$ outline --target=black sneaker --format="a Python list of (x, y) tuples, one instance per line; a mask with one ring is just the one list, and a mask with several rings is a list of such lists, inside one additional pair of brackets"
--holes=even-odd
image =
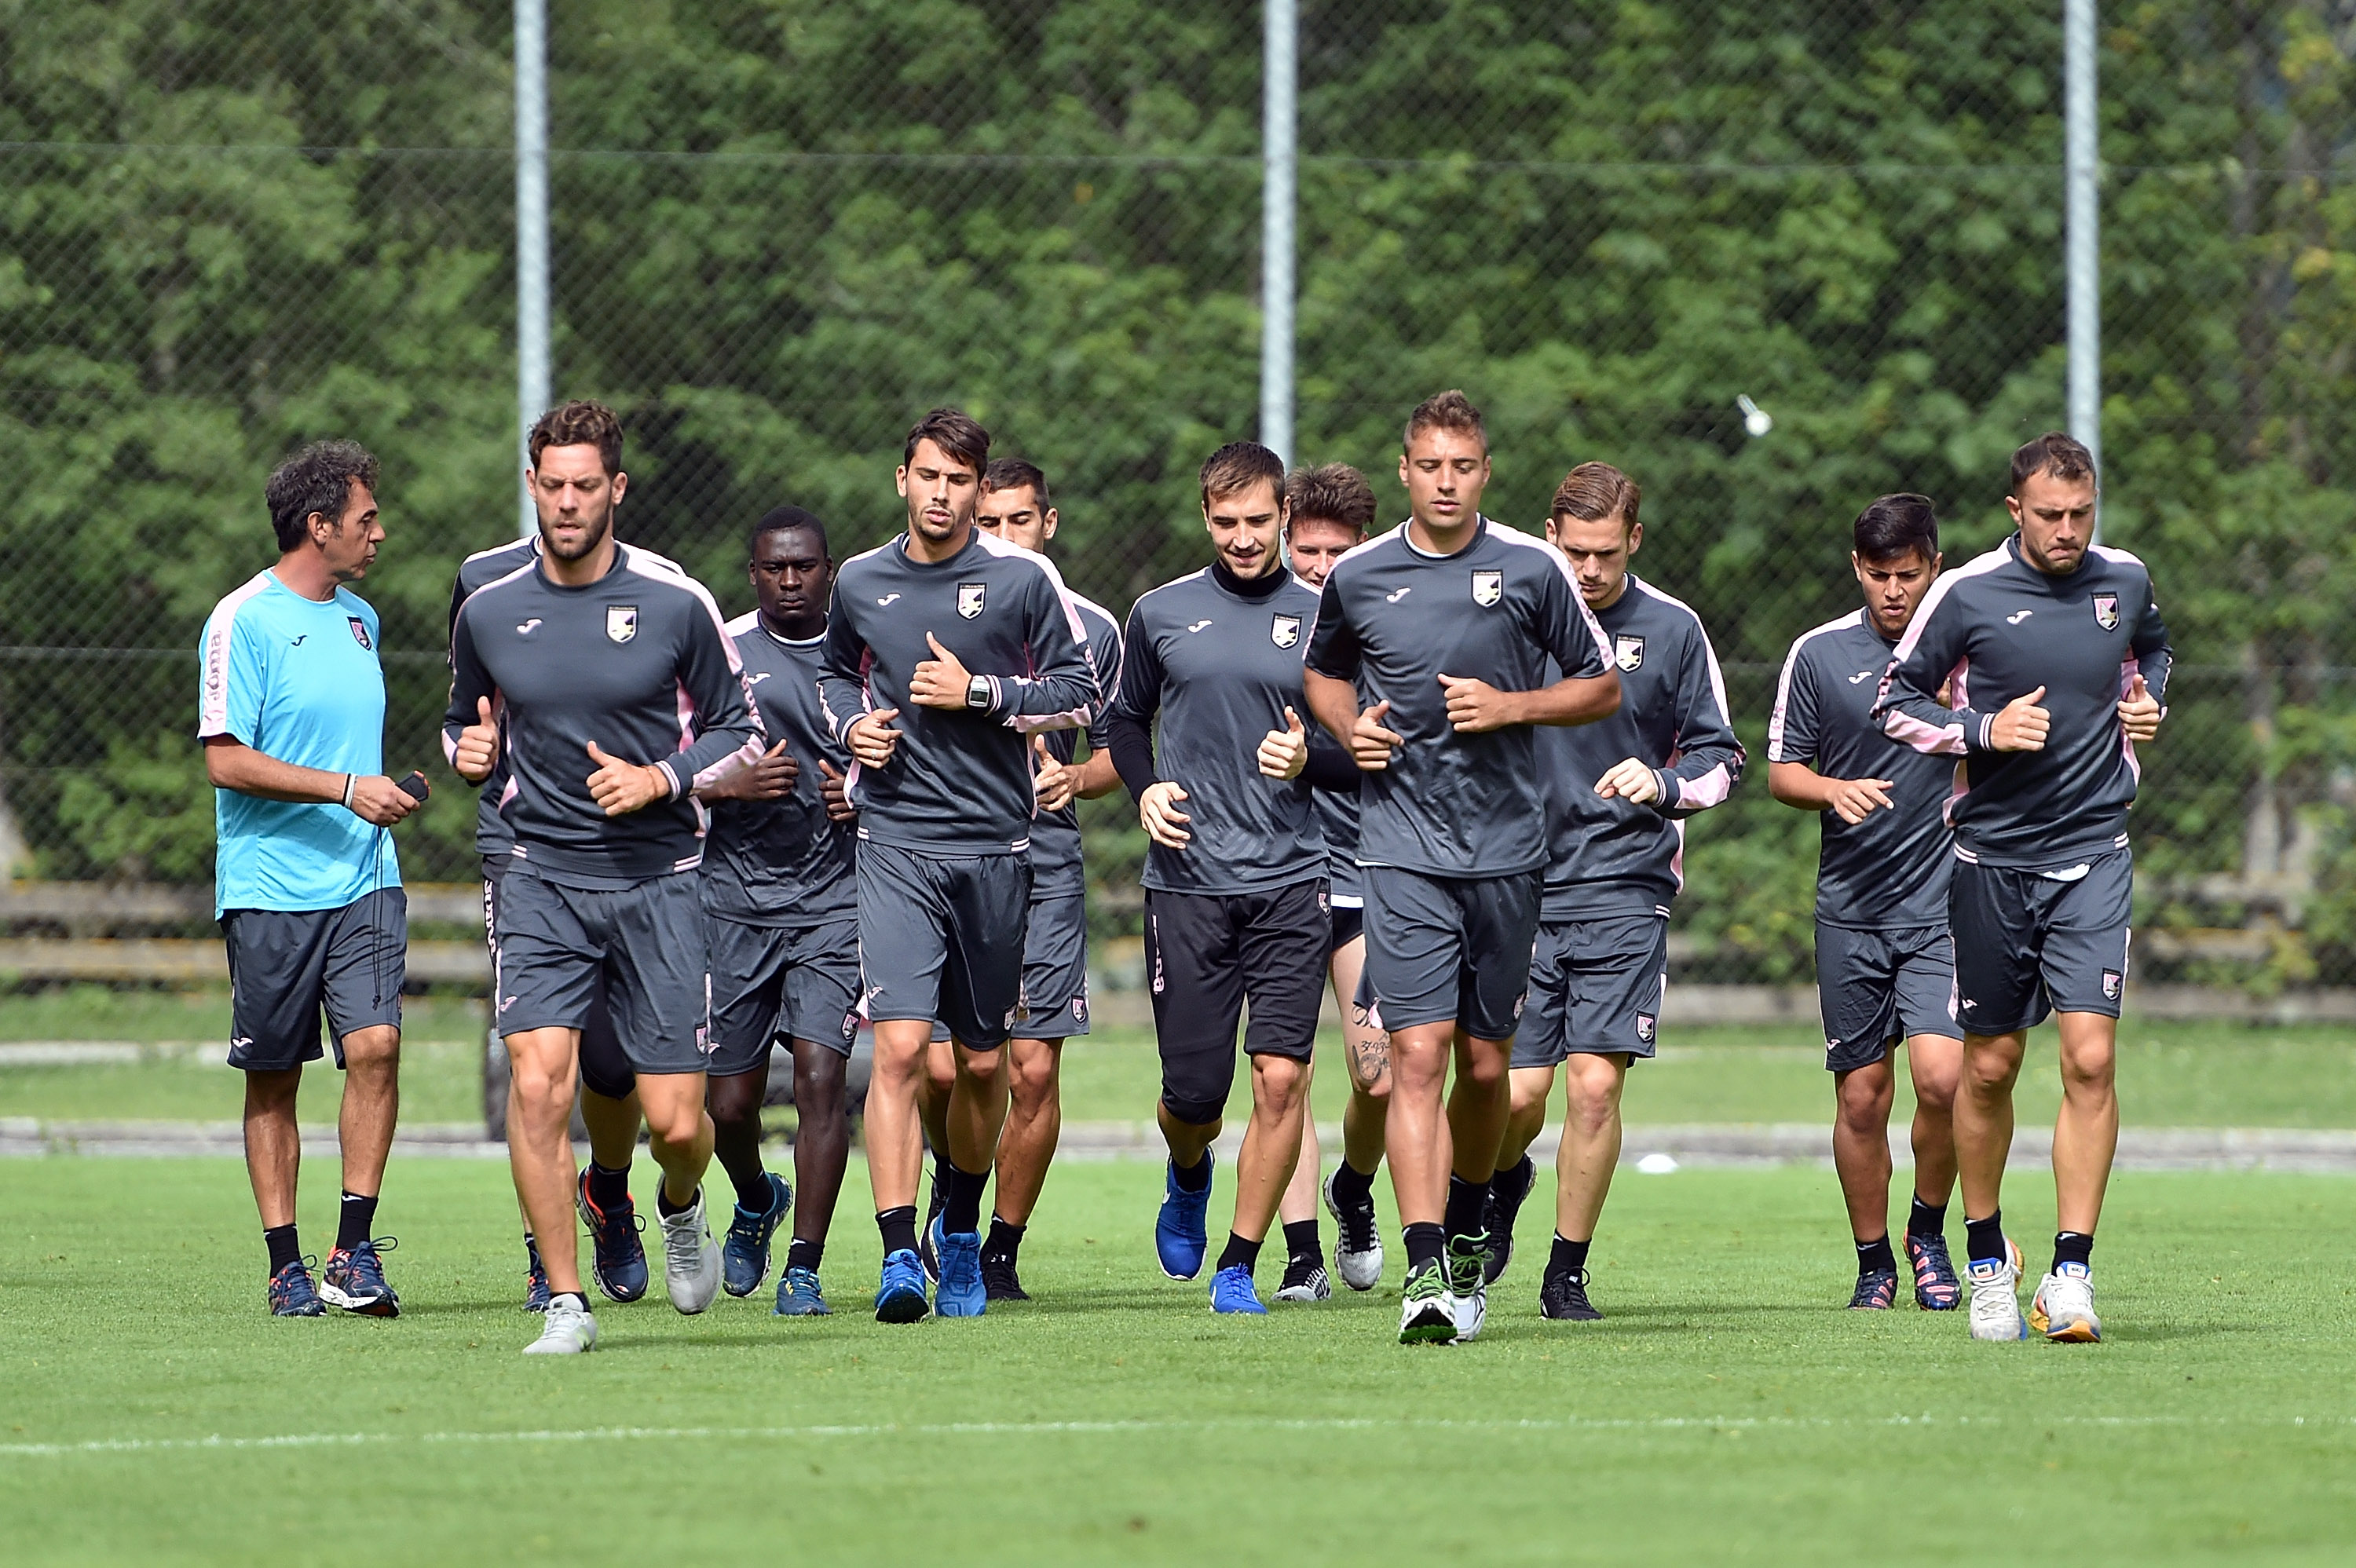
[(1549, 1271), (1543, 1280), (1540, 1296), (1541, 1317), (1550, 1320), (1586, 1321), (1601, 1320), (1604, 1316), (1590, 1304), (1587, 1294), (1589, 1272), (1581, 1270), (1575, 1273)]
[(926, 1215), (918, 1232), (917, 1253), (922, 1271), (928, 1284), (937, 1284), (940, 1273), (938, 1260), (932, 1239), (936, 1221), (946, 1207), (937, 1164), (933, 1168)]
[(1518, 1212), (1535, 1183), (1534, 1160), (1526, 1153), (1513, 1168), (1496, 1173), (1492, 1179), (1485, 1213), (1488, 1245), (1483, 1281), (1493, 1285), (1506, 1272), (1514, 1249), (1514, 1231)]
[(1310, 1304), (1329, 1299), (1332, 1294), (1331, 1283), (1319, 1253), (1312, 1253), (1289, 1256), (1281, 1282), (1274, 1299), (1285, 1304)]
[(993, 1303), (1004, 1301), (1020, 1302), (1032, 1299), (1021, 1284), (1016, 1256), (985, 1251), (980, 1256), (980, 1269), (987, 1300)]
[(1889, 1270), (1873, 1270), (1862, 1274), (1858, 1277), (1848, 1308), (1856, 1310), (1888, 1310), (1893, 1307), (1897, 1294), (1898, 1279), (1895, 1272)]

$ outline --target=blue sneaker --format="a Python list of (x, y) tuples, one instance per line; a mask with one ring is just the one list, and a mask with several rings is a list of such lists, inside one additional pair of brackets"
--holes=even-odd
[(309, 1269), (310, 1259), (302, 1259), (288, 1264), (270, 1278), (267, 1287), (267, 1299), (271, 1315), (277, 1317), (319, 1317), (325, 1315), (326, 1306), (317, 1294)]
[(774, 1172), (766, 1172), (766, 1179), (772, 1198), (766, 1213), (750, 1214), (740, 1202), (734, 1206), (732, 1221), (722, 1244), (723, 1288), (732, 1296), (744, 1297), (758, 1289), (766, 1278), (769, 1264), (771, 1238), (790, 1208), (793, 1196), (790, 1185)]
[(332, 1252), (321, 1279), (318, 1294), (327, 1304), (358, 1315), (389, 1317), (399, 1316), (399, 1298), (384, 1277), (379, 1253), (396, 1249), (397, 1241), (390, 1236), (369, 1241), (350, 1249), (338, 1248)]
[(937, 1215), (932, 1222), (930, 1235), (939, 1269), (935, 1302), (936, 1311), (944, 1317), (968, 1317), (984, 1315), (988, 1297), (980, 1265), (980, 1237), (978, 1232), (947, 1233), (944, 1221)]
[(534, 1237), (527, 1232), (526, 1240), (528, 1259), (526, 1310), (532, 1313), (544, 1313), (549, 1309), (552, 1295), (545, 1268)]
[(1210, 1309), (1214, 1314), (1267, 1315), (1267, 1310), (1257, 1296), (1252, 1272), (1238, 1265), (1217, 1270), (1209, 1284)]
[(596, 1207), (590, 1195), (589, 1171), (582, 1170), (576, 1191), (576, 1208), (584, 1225), (590, 1230), (593, 1245), (591, 1273), (596, 1285), (609, 1299), (625, 1304), (642, 1298), (648, 1285), (648, 1272), (639, 1232), (641, 1223), (626, 1196), (610, 1213)]
[(831, 1309), (822, 1296), (819, 1274), (812, 1269), (789, 1266), (780, 1277), (773, 1316), (830, 1316)]
[(892, 1252), (884, 1259), (879, 1287), (874, 1299), (875, 1317), (881, 1323), (908, 1323), (917, 1321), (928, 1315), (925, 1275), (916, 1253), (908, 1248)]
[[(1207, 1249), (1205, 1215), (1213, 1184), (1207, 1180), (1200, 1191), (1189, 1192), (1181, 1189), (1175, 1178), (1173, 1166), (1165, 1165), (1165, 1194), (1155, 1223), (1155, 1244), (1159, 1264), (1167, 1277), (1189, 1282), (1199, 1275)], [(1206, 1162), (1213, 1157), (1206, 1151)]]

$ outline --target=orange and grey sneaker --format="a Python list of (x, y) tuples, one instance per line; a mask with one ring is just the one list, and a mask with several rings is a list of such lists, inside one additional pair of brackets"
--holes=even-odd
[(309, 1268), (314, 1258), (305, 1258), (289, 1263), (271, 1276), (267, 1287), (267, 1300), (271, 1315), (277, 1317), (316, 1317), (325, 1315), (325, 1307), (315, 1287)]
[(2101, 1325), (2094, 1310), (2091, 1273), (2083, 1263), (2064, 1263), (2042, 1279), (2033, 1297), (2029, 1320), (2031, 1328), (2053, 1342), (2093, 1343), (2101, 1339)]
[(331, 1253), (319, 1285), (318, 1296), (327, 1304), (358, 1315), (388, 1317), (398, 1317), (400, 1309), (398, 1296), (384, 1277), (379, 1253), (397, 1248), (396, 1239), (388, 1236), (365, 1242), (348, 1249), (338, 1247)]

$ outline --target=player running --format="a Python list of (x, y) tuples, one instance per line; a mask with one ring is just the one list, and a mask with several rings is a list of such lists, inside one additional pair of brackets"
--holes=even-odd
[(860, 979), (854, 830), (831, 817), (825, 796), (826, 771), (847, 773), (850, 758), (832, 739), (817, 695), (833, 570), (824, 523), (809, 512), (788, 505), (765, 514), (749, 535), (749, 571), (758, 607), (727, 624), (771, 747), (756, 766), (698, 789), (712, 816), (700, 887), (711, 952), (712, 1029), (708, 1094), (717, 1157), (737, 1191), (734, 1215), (722, 1244), (723, 1289), (740, 1298), (758, 1289), (767, 1275), (772, 1237), (793, 1203), (795, 1189), (763, 1165), (760, 1111), (767, 1090), (772, 1039), (783, 1036), (791, 1053), (798, 1125), (792, 1151), (802, 1199), (773, 1308), (777, 1317), (828, 1314), (818, 1270), (849, 1157), (846, 1071), (857, 1031)]
[[(1333, 996), (1344, 1019), (1344, 1061), (1351, 1090), (1344, 1109), (1342, 1160), (1322, 1187), (1322, 1197), (1336, 1225), (1334, 1271), (1353, 1290), (1370, 1290), (1380, 1277), (1384, 1257), (1371, 1186), (1381, 1161), (1390, 1089), (1389, 1040), (1357, 994), (1364, 965), (1363, 899), (1356, 858), (1359, 839), (1358, 775), (1353, 766), (1339, 789), (1315, 789), (1312, 802), (1325, 843), (1332, 916), (1328, 967)], [(1321, 590), (1335, 560), (1363, 541), (1376, 512), (1374, 493), (1365, 475), (1348, 464), (1336, 463), (1294, 472), (1287, 478), (1287, 555), (1291, 572), (1312, 590)], [(1275, 1300), (1281, 1303), (1314, 1302), (1330, 1296), (1316, 1215), (1320, 1194), (1321, 1157), (1313, 1114), (1303, 1115), (1301, 1155), (1278, 1211), (1287, 1243), (1288, 1261)]]
[(1911, 1132), (1915, 1174), (1904, 1249), (1919, 1307), (1953, 1310), (1962, 1296), (1943, 1232), (1955, 1170), (1953, 1106), (1963, 1062), (1962, 1029), (1955, 1020), (1954, 950), (1945, 920), (1954, 855), (1942, 808), (1951, 792), (1954, 767), (1947, 755), (1893, 744), (1868, 717), (1879, 692), (1879, 677), (1941, 570), (1937, 520), (1929, 498), (1904, 493), (1879, 497), (1856, 518), (1851, 564), (1866, 605), (1795, 639), (1783, 668), (1768, 733), (1769, 789), (1778, 802), (1820, 814), (1821, 839), (1815, 919), (1816, 969), (1828, 1070), (1835, 1074), (1834, 1157), (1851, 1224), (1858, 1268), (1850, 1307), (1885, 1309), (1896, 1301), (1899, 1264), (1889, 1237), (1889, 1123), (1894, 1094), (1893, 1049), (1902, 1039), (1917, 1103)]
[[(1237, 1162), (1233, 1222), (1208, 1287), (1213, 1313), (1264, 1315), (1252, 1275), (1298, 1156), (1331, 933), (1324, 848), (1303, 773), (1311, 752), (1303, 707), (1301, 648), (1318, 603), (1283, 567), (1284, 466), (1268, 447), (1239, 441), (1216, 450), (1200, 469), (1201, 506), (1214, 551), (1212, 565), (1140, 596), (1128, 621), (1120, 687), (1109, 724), (1112, 753), (1151, 840), (1146, 869), (1146, 961), (1163, 1076), (1155, 1115), (1170, 1151), (1154, 1243), (1162, 1270), (1173, 1279), (1194, 1279), (1205, 1258), (1213, 1150), (1235, 1075), (1237, 1031), (1248, 998), (1244, 1049), (1251, 1062), (1252, 1110)], [(1336, 783), (1351, 770), (1340, 751), (1320, 747)]]
[[(1534, 726), (1589, 723), (1616, 710), (1621, 692), (1604, 640), (1561, 555), (1543, 541), (1482, 517), (1477, 506), (1491, 470), (1482, 417), (1461, 391), (1427, 399), (1407, 421), (1400, 472), (1412, 507), (1409, 521), (1345, 554), (1326, 578), (1307, 664), (1307, 699), (1319, 722), (1351, 749), (1361, 770), (1361, 840), (1367, 976), (1391, 1035), (1394, 1082), (1386, 1138), (1408, 1255), (1400, 1341), (1444, 1343), (1477, 1335), (1485, 1311), (1483, 1212), (1507, 1115), (1509, 1048), (1526, 990), (1546, 858), (1546, 820)], [(1546, 686), (1547, 658), (1569, 674)], [(1440, 1114), (1451, 1056), (1457, 1081)]]
[(1487, 1279), (1501, 1277), (1512, 1257), (1514, 1221), (1535, 1179), (1528, 1147), (1542, 1129), (1558, 1064), (1565, 1069), (1567, 1104), (1558, 1153), (1555, 1232), (1538, 1297), (1542, 1317), (1579, 1322), (1601, 1317), (1589, 1298), (1588, 1254), (1622, 1147), (1621, 1099), (1630, 1061), (1654, 1056), (1665, 979), (1667, 920), (1682, 882), (1685, 819), (1724, 802), (1741, 780), (1746, 753), (1731, 728), (1722, 676), (1705, 629), (1693, 611), (1628, 570), (1643, 541), (1640, 487), (1616, 467), (1592, 461), (1574, 466), (1554, 494), (1546, 536), (1569, 564), (1582, 599), (1607, 638), (1622, 690), (1617, 713), (1584, 728), (1547, 730), (1537, 737), (1548, 833), (1544, 899), (1530, 976), (1531, 1002), (1514, 1044), (1510, 1120), (1492, 1182)]
[(1029, 734), (1086, 724), (1100, 693), (1082, 647), (1086, 629), (1057, 573), (1044, 558), (978, 530), (973, 523), (991, 438), (972, 419), (952, 409), (935, 409), (909, 432), (896, 481), (909, 517), (905, 535), (841, 564), (830, 609), (820, 688), (830, 727), (856, 761), (848, 781), (859, 816), (859, 924), (864, 997), (876, 1043), (864, 1122), (884, 1258), (874, 1307), (880, 1321), (914, 1322), (929, 1310), (917, 1243), (915, 1198), (924, 1155), (918, 1097), (934, 1019), (949, 1024), (958, 1067), (948, 1106), (943, 1210), (928, 1225), (940, 1266), (937, 1304), (942, 1316), (980, 1316), (986, 1308), (978, 1216), (1009, 1104), (1000, 1058), (1020, 1002), (1033, 875), (1027, 853), (1036, 807)]
[[(422, 801), (381, 772), (385, 695), (375, 611), (347, 586), (365, 577), (385, 537), (377, 506), (378, 460), (355, 443), (331, 440), (303, 448), (271, 474), (263, 489), (280, 558), (217, 603), (202, 638), (199, 736), (217, 810), (216, 918), (225, 938), (233, 1001), (228, 1063), (245, 1073), (245, 1156), (270, 1262), (265, 1300), (273, 1317), (318, 1317), (328, 1304), (362, 1316), (397, 1317), (399, 1297), (385, 1279), (372, 1227), (397, 1115), (401, 1001), (407, 943), (406, 901), (389, 830)], [(301, 1142), (295, 1107), (305, 1061), (319, 1059), (322, 1010), (345, 1083), (339, 1113), (343, 1186), (335, 1250), (316, 1287), (297, 1238), (296, 1202)]]
[(582, 1034), (601, 975), (618, 1035), (629, 1055), (662, 1181), (658, 1196), (669, 1298), (681, 1313), (703, 1311), (718, 1287), (721, 1260), (705, 1224), (701, 1178), (712, 1153), (712, 1125), (703, 1107), (709, 1030), (707, 944), (697, 885), (703, 817), (690, 793), (758, 761), (765, 748), (734, 651), (712, 597), (701, 584), (612, 539), (612, 500), (624, 490), (618, 425), (594, 405), (566, 404), (535, 425), (528, 478), (541, 517), (539, 557), (469, 595), (455, 618), (445, 746), (459, 775), (479, 785), (501, 762), (509, 772), (499, 807), (516, 837), (497, 913), (494, 1008), (512, 1063), (508, 1141), (516, 1180), (552, 1291), (542, 1332), (526, 1354), (580, 1353), (596, 1343), (568, 1218), (576, 1185), (568, 1133)]
[[(1060, 730), (1032, 738), (1038, 815), (1033, 824), (1029, 857), (1033, 874), (1017, 1029), (1008, 1046), (1009, 1105), (996, 1156), (992, 1214), (980, 1255), (986, 1294), (992, 1302), (1030, 1300), (1019, 1276), (1019, 1251), (1060, 1136), (1059, 1070), (1064, 1041), (1089, 1031), (1087, 928), (1081, 838), (1074, 799), (1101, 797), (1119, 786), (1099, 703), (1087, 730), (1091, 756), (1074, 767), (1079, 729)], [(1043, 555), (1060, 521), (1044, 471), (1022, 458), (1001, 458), (987, 464), (975, 526), (1009, 543)], [(1108, 610), (1076, 593), (1068, 595), (1085, 630), (1085, 648), (1101, 693), (1117, 689), (1121, 658), (1120, 628)], [(953, 1049), (945, 1036), (931, 1045), (925, 1111), (936, 1154), (933, 1207), (941, 1202), (939, 1157), (946, 1145), (948, 1100), (954, 1075)]]
[[(581, 1040), (579, 1111), (589, 1137), (590, 1154), (575, 1202), (592, 1237), (591, 1275), (604, 1295), (621, 1304), (641, 1299), (648, 1285), (647, 1264), (628, 1183), (641, 1120), (633, 1071), (615, 1032), (602, 972), (594, 985)], [(496, 955), (498, 900), (513, 848), (513, 834), (498, 806), (508, 779), (504, 764), (497, 759), (479, 793), (476, 845), (482, 860), (486, 942)], [(475, 591), (538, 560), (541, 535), (536, 533), (464, 559), (455, 576), (449, 615), (453, 630), (462, 603)], [(545, 1312), (551, 1292), (528, 1212), (524, 1217), (527, 1256), (526, 1308)], [(593, 442), (608, 428), (618, 442), (619, 421), (604, 405), (584, 400), (567, 421)], [(553, 497), (534, 496), (540, 506), (582, 506), (584, 498), (568, 486)], [(603, 501), (610, 520), (626, 487), (626, 475), (620, 475)], [(532, 432), (543, 449), (556, 431), (545, 416)], [(641, 551), (659, 565), (677, 570), (667, 559)]]
[[(2071, 436), (2052, 432), (2014, 453), (2008, 506), (2019, 529), (2000, 546), (1938, 581), (1899, 644), (1871, 714), (1890, 736), (1925, 752), (1963, 755), (1958, 791), (1948, 806), (1956, 861), (1949, 899), (1965, 1067), (1953, 1119), (1966, 1221), (1970, 1328), (1975, 1339), (2022, 1339), (2032, 1327), (2055, 1341), (2099, 1340), (2089, 1260), (2115, 1144), (2115, 1036), (2127, 965), (2133, 868), (2125, 820), (2140, 779), (2135, 744), (2157, 737), (2171, 654), (2146, 566), (2130, 553), (2092, 543), (2097, 485), (2091, 453)], [(2052, 1143), (2059, 1234), (2026, 1323), (1998, 1206), (2027, 1029), (2058, 1011), (2062, 1100)]]

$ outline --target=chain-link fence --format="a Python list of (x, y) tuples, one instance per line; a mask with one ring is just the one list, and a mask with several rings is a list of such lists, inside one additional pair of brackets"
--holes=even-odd
[[(1301, 8), (1297, 458), (1358, 463), (1391, 501), (1399, 419), (1426, 392), (1462, 385), (1488, 412), (1497, 465), (1487, 510), (1532, 527), (1568, 465), (1602, 456), (1645, 486), (1644, 573), (1697, 606), (1714, 633), (1756, 768), (1776, 667), (1792, 635), (1852, 604), (1846, 525), (1875, 493), (1915, 488), (1940, 502), (1954, 562), (2000, 538), (2006, 453), (2062, 416), (2060, 4), (1306, 0)], [(1260, 10), (1206, 0), (684, 0), (668, 7), (554, 7), (551, 29), (555, 387), (620, 406), (631, 432), (624, 534), (681, 560), (742, 610), (744, 526), (787, 499), (829, 518), (841, 556), (899, 525), (889, 473), (914, 414), (956, 401), (1052, 476), (1067, 578), (1113, 610), (1204, 558), (1193, 473), (1210, 447), (1253, 429), (1258, 398)], [(259, 481), (301, 439), (348, 433), (383, 454), (389, 546), (363, 590), (385, 614), (391, 766), (434, 770), (449, 572), (514, 527), (513, 218), (509, 12), (487, 0), (330, 0), (293, 10), (240, 0), (53, 0), (9, 8), (0, 40), (0, 440), (13, 489), (0, 521), (0, 792), (28, 875), (202, 881), (212, 812), (192, 733), (195, 636), (213, 599), (271, 558)], [(2106, 537), (2151, 561), (2184, 663), (2137, 821), (2145, 925), (2244, 933), (2160, 947), (2190, 977), (2262, 982), (2356, 979), (2356, 866), (2346, 822), (2356, 736), (2350, 494), (2356, 339), (2356, 206), (2339, 170), (2356, 124), (2356, 4), (2183, 2), (2102, 8)], [(1697, 979), (1804, 975), (1814, 827), (1753, 781), (1694, 828), (1682, 911)], [(1119, 795), (1087, 814), (1101, 925), (1130, 920), (1141, 838)], [(470, 875), (466, 792), (439, 771), (440, 793), (402, 850), (414, 880)], [(1774, 421), (1748, 434), (1739, 397)]]

